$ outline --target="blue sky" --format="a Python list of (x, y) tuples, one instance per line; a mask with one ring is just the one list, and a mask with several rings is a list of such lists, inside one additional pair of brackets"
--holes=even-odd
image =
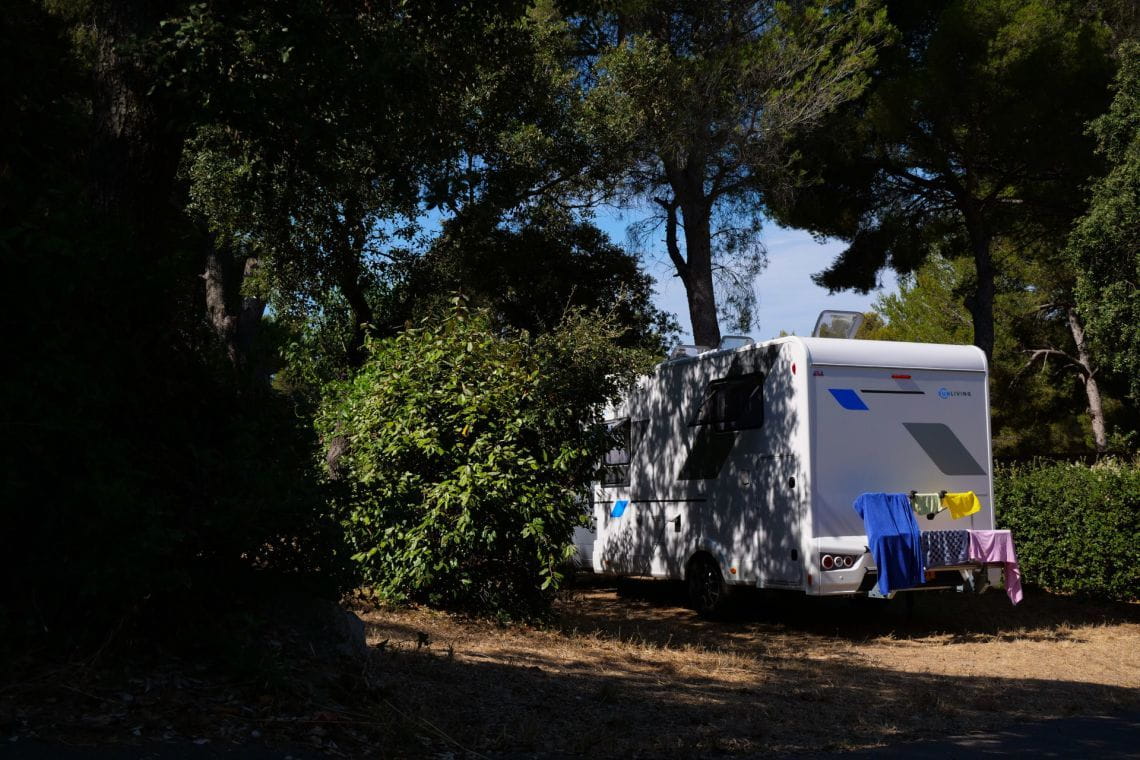
[[(768, 254), (768, 267), (756, 280), (759, 328), (753, 328), (752, 337), (762, 340), (777, 336), (781, 330), (800, 335), (809, 335), (821, 309), (868, 310), (880, 293), (897, 291), (897, 279), (891, 271), (882, 275), (883, 288), (864, 296), (852, 291), (831, 295), (811, 281), (810, 275), (827, 267), (845, 246), (840, 242), (818, 243), (806, 232), (781, 228), (773, 224), (765, 228), (763, 238)], [(683, 285), (674, 274), (658, 232), (646, 246), (644, 265), (657, 282), (656, 301), (659, 308), (676, 314), (682, 328), (682, 342), (691, 342), (691, 329)], [(636, 216), (602, 209), (595, 222), (617, 243), (626, 244), (626, 227)]]

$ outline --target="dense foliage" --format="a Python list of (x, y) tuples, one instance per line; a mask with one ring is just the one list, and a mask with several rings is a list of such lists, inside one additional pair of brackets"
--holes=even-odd
[(1127, 377), (1133, 401), (1140, 399), (1140, 286), (1140, 169), (1140, 42), (1132, 40), (1120, 48), (1121, 68), (1116, 81), (1115, 97), (1109, 111), (1094, 122), (1092, 130), (1098, 139), (1100, 149), (1110, 166), (1109, 172), (1095, 183), (1089, 211), (1078, 223), (1069, 244), (1080, 273), (1078, 296), (1092, 335), (1107, 366)]
[[(313, 507), (323, 498), (310, 458), (315, 436), (287, 400), (234, 384), (195, 301), (199, 271), (192, 231), (166, 204), (159, 220), (169, 225), (161, 238), (144, 235), (128, 217), (110, 213), (92, 189), (85, 140), (95, 127), (88, 107), (92, 87), (71, 52), (67, 28), (34, 4), (17, 2), (0, 17), (0, 67), (6, 102), (17, 108), (21, 118), (4, 120), (0, 152), (0, 253), (5, 263), (6, 372), (0, 380), (4, 530), (0, 534), (0, 628), (15, 635), (83, 638), (107, 629), (162, 624), (171, 616), (200, 614), (203, 604), (228, 603), (252, 589), (254, 576), (337, 594), (338, 526)], [(157, 258), (149, 245), (157, 239), (170, 246)]]
[(654, 281), (643, 269), (636, 255), (611, 242), (605, 233), (589, 221), (557, 208), (539, 205), (489, 228), (463, 220), (447, 226), (428, 252), (409, 266), (403, 286), (394, 294), (409, 307), (409, 319), (444, 304), (450, 292), (461, 291), (471, 304), (491, 309), (506, 325), (538, 335), (557, 327), (568, 308), (610, 312), (625, 329), (619, 339), (623, 346), (640, 347), (663, 354), (667, 347), (662, 340), (672, 338), (676, 321), (652, 305)]
[(794, 153), (788, 142), (793, 134), (813, 129), (830, 111), (861, 93), (868, 81), (868, 70), (886, 33), (885, 17), (876, 0), (812, 0), (797, 3), (745, 0), (708, 3), (666, 0), (656, 3), (571, 1), (564, 4), (576, 10), (574, 28), (590, 72), (589, 104), (600, 128), (625, 150), (612, 194), (632, 205), (656, 212), (639, 224), (643, 235), (663, 233), (670, 263), (685, 286), (695, 342), (713, 347), (720, 342), (719, 317), (732, 323), (735, 330), (748, 332), (754, 320), (755, 299), (753, 281), (766, 263), (760, 239), (761, 213), (773, 197), (796, 183), (782, 168)]
[(1024, 581), (1048, 589), (1129, 601), (1140, 599), (1140, 565), (1136, 562), (1137, 538), (1140, 534), (1140, 463), (1107, 460), (1091, 467), (1078, 463), (1036, 461), (999, 467), (994, 474), (996, 522), (1013, 533)]
[(865, 96), (842, 108), (799, 142), (798, 167), (817, 181), (776, 209), (783, 222), (845, 241), (849, 247), (815, 280), (830, 289), (856, 288), (865, 292), (875, 287), (880, 270), (889, 266), (901, 273), (912, 271), (933, 251), (972, 258), (974, 272), (964, 300), (971, 313), (974, 342), (991, 356), (994, 348), (994, 295), (1001, 269), (993, 248), (998, 237), (1026, 232), (1027, 226), (1046, 239), (1060, 240), (1081, 207), (1080, 186), (1096, 168), (1085, 126), (1107, 106), (1106, 86), (1111, 76), (1109, 31), (1103, 21), (1079, 3), (1042, 0), (941, 0), (918, 3), (902, 0), (888, 3), (889, 17), (898, 34), (898, 42), (884, 50)]
[[(1137, 30), (1134, 2), (943, 0), (921, 3), (864, 0), (794, 2), (481, 2), (12, 0), (0, 20), (0, 213), (6, 370), (0, 381), (4, 530), (0, 532), (0, 633), (98, 640), (127, 621), (155, 623), (246, 600), (279, 583), (335, 595), (362, 574), (388, 597), (504, 611), (540, 611), (557, 581), (557, 565), (603, 435), (589, 423), (646, 354), (660, 354), (676, 325), (652, 304), (654, 284), (635, 255), (610, 241), (592, 217), (602, 200), (622, 202), (664, 246), (688, 293), (698, 342), (717, 342), (717, 302), (748, 322), (752, 279), (762, 267), (761, 212), (851, 243), (822, 282), (864, 288), (885, 263), (917, 276), (882, 305), (877, 337), (979, 342), (992, 353), (997, 446), (1015, 454), (1133, 447), (1136, 384)], [(470, 306), (446, 307), (456, 291)]]
[(369, 358), (352, 380), (335, 385), (320, 413), (319, 426), (324, 437), (344, 436), (349, 448), (333, 474), (349, 483), (337, 506), (366, 583), (392, 601), (413, 600), (504, 615), (537, 614), (558, 585), (560, 564), (566, 559), (572, 529), (586, 514), (581, 496), (609, 442), (600, 418), (601, 405), (630, 381), (639, 361), (636, 353), (614, 347), (615, 327), (601, 318), (571, 313), (558, 328), (540, 337), (496, 328), (489, 313), (471, 310), (461, 304), (392, 338), (368, 343)]

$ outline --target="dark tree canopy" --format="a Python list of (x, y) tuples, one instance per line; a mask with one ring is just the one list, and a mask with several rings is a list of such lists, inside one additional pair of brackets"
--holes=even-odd
[(583, 48), (590, 102), (598, 123), (624, 148), (624, 160), (613, 196), (656, 210), (653, 218), (642, 224), (643, 234), (662, 234), (671, 263), (685, 286), (694, 338), (699, 345), (718, 345), (720, 337), (718, 305), (735, 307), (727, 317), (747, 328), (753, 320), (753, 280), (765, 263), (759, 236), (762, 208), (790, 182), (783, 166), (790, 156), (789, 136), (817, 125), (828, 112), (861, 92), (884, 27), (875, 3), (818, 1), (803, 3), (747, 2), (571, 3), (576, 31)]
[[(1125, 0), (889, 0), (847, 0), (376, 2), (369, 0), (11, 0), (0, 20), (0, 244), (5, 267), (5, 372), (0, 381), (5, 524), (0, 534), (0, 640), (105, 642), (107, 631), (183, 632), (179, 620), (216, 621), (279, 588), (335, 596), (368, 573), (396, 596), (460, 601), (471, 583), (506, 581), (489, 605), (544, 606), (605, 436), (599, 408), (660, 354), (676, 325), (652, 305), (652, 278), (593, 223), (600, 201), (653, 209), (641, 232), (661, 237), (687, 292), (696, 341), (715, 345), (725, 315), (751, 321), (751, 282), (766, 258), (757, 234), (767, 215), (850, 244), (819, 281), (830, 288), (870, 288), (883, 267), (924, 273), (887, 308), (887, 335), (964, 339), (964, 301), (975, 341), (992, 353), (1000, 443), (1012, 452), (1084, 440), (1082, 381), (1096, 450), (1105, 450), (1104, 422), (1135, 430), (1119, 388), (1140, 374), (1137, 231), (1137, 8)], [(461, 539), (430, 566), (416, 541)], [(436, 588), (388, 582), (410, 568)], [(528, 499), (525, 525), (509, 510)]]
[[(558, 36), (522, 3), (210, 2), (17, 2), (0, 18), (0, 90), (15, 116), (0, 123), (0, 248), (5, 258), (10, 370), (0, 382), (5, 445), (2, 467), (8, 523), (0, 543), (4, 598), (0, 634), (99, 636), (106, 624), (161, 622), (204, 606), (236, 603), (270, 581), (335, 594), (346, 581), (341, 527), (328, 508), (337, 488), (322, 477), (312, 410), (329, 378), (351, 376), (371, 332), (399, 330), (409, 309), (394, 297), (433, 300), (446, 283), (426, 281), (420, 293), (400, 290), (407, 260), (433, 248), (421, 217), (430, 206), (485, 219), (488, 237), (461, 250), (491, 263), (496, 245), (505, 250), (504, 291), (527, 297), (500, 302), (513, 321), (549, 322), (555, 311), (520, 279), (558, 271), (565, 280), (539, 283), (553, 299), (574, 300), (573, 278), (602, 278), (596, 302), (629, 286), (630, 301), (616, 311), (633, 343), (653, 343), (658, 315), (648, 306), (649, 284), (634, 262), (573, 216), (536, 234), (523, 228), (497, 236), (501, 219), (575, 179), (593, 161), (589, 139), (576, 136), (573, 94)], [(526, 253), (558, 237), (539, 273)], [(472, 280), (480, 273), (457, 257), (455, 271)], [(72, 628), (57, 626), (68, 615), (86, 622)], [(444, 272), (443, 254), (430, 259)]]
[(849, 247), (815, 281), (832, 290), (851, 288), (865, 292), (877, 286), (879, 271), (888, 266), (901, 273), (913, 271), (933, 251), (973, 257), (976, 281), (966, 300), (973, 318), (974, 342), (992, 355), (994, 344), (993, 312), (995, 267), (992, 250), (995, 238), (1014, 235), (1027, 223), (1061, 233), (1081, 208), (1081, 184), (1097, 168), (1084, 125), (1105, 108), (1111, 67), (1107, 27), (1077, 2), (944, 0), (930, 3), (890, 2), (889, 16), (899, 35), (895, 44), (883, 51), (866, 95), (829, 118), (827, 125), (800, 143), (798, 167), (814, 184), (774, 210), (782, 222), (846, 241)]
[(595, 226), (554, 208), (536, 209), (515, 222), (488, 229), (465, 229), (459, 224), (450, 225), (425, 258), (414, 265), (406, 290), (416, 293), (433, 286), (441, 292), (462, 291), (475, 303), (487, 305), (505, 324), (540, 335), (558, 326), (569, 307), (613, 314), (628, 329), (622, 344), (642, 347), (663, 354), (666, 347), (660, 342), (674, 331), (673, 319), (651, 306), (653, 279), (643, 272), (636, 257), (610, 242), (607, 236)]

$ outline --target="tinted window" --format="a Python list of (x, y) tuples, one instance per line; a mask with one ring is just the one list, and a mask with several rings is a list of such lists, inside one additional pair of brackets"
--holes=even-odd
[(759, 374), (750, 374), (737, 377), (715, 380), (709, 384), (693, 425), (700, 426), (707, 426), (715, 432), (723, 432), (757, 428), (763, 424), (763, 376)]
[(631, 424), (629, 419), (610, 421), (606, 423), (613, 447), (603, 457), (601, 480), (603, 486), (616, 486), (623, 485), (628, 486), (630, 481), (631, 439)]

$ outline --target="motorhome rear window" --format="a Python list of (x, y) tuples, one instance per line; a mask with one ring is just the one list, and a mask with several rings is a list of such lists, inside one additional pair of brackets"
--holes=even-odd
[(694, 422), (694, 426), (709, 426), (716, 432), (724, 432), (758, 428), (763, 424), (763, 376), (757, 373), (736, 377), (720, 379), (710, 382)]
[(614, 446), (604, 455), (602, 464), (601, 481), (603, 486), (628, 486), (630, 481), (631, 422), (628, 418), (606, 422), (606, 426), (614, 441)]

